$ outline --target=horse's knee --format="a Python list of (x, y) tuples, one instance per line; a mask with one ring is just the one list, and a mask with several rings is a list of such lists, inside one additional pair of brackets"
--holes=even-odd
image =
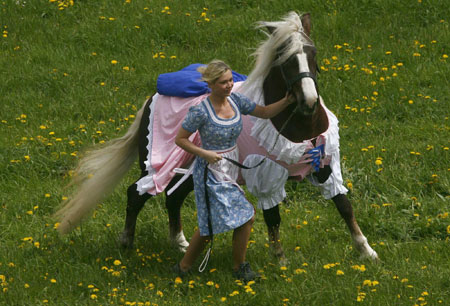
[(278, 205), (274, 207), (266, 210), (263, 210), (263, 216), (266, 224), (268, 228), (278, 227), (280, 225), (281, 221), (281, 217), (279, 211), (279, 205)]
[(148, 198), (150, 198), (151, 195), (147, 193), (140, 195), (137, 189), (137, 187), (136, 183), (134, 183), (128, 187), (127, 192), (127, 209), (140, 210), (143, 206)]

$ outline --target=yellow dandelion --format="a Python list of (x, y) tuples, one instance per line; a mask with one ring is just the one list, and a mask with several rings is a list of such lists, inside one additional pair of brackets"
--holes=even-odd
[(337, 270), (336, 275), (344, 275), (344, 272), (341, 270)]
[(111, 64), (115, 65), (119, 62), (117, 60), (111, 60)]
[(116, 266), (117, 266), (121, 265), (121, 261), (120, 260), (116, 260), (112, 263)]

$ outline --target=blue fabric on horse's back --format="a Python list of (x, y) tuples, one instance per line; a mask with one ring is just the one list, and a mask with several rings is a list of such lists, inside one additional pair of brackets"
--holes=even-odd
[[(206, 82), (201, 81), (201, 74), (197, 70), (198, 66), (202, 66), (205, 64), (192, 64), (178, 71), (159, 75), (157, 81), (157, 91), (159, 94), (168, 96), (187, 97), (199, 96), (208, 92), (210, 92)], [(232, 72), (234, 82), (245, 81), (247, 76), (233, 71)]]

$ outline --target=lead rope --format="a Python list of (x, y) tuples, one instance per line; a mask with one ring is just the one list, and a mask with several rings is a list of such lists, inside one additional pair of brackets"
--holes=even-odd
[(211, 241), (210, 246), (205, 256), (198, 269), (198, 270), (201, 274), (205, 269), (209, 261), (211, 253), (213, 246), (213, 238), (212, 221), (210, 208), (210, 204), (207, 187), (207, 180), (208, 166), (206, 163), (204, 171), (204, 178), (205, 198), (205, 203), (207, 208), (208, 218), (208, 227), (210, 239)]

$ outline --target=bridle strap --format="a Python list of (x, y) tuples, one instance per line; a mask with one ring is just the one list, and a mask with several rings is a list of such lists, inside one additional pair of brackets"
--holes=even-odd
[[(312, 78), (315, 84), (317, 85), (317, 82), (316, 77), (313, 73), (309, 72), (302, 72), (290, 79), (285, 79), (286, 84), (289, 91), (292, 89), (293, 84), (302, 79), (307, 77)], [(282, 70), (283, 72), (283, 68), (281, 68)], [(284, 75), (284, 72), (283, 73)]]

